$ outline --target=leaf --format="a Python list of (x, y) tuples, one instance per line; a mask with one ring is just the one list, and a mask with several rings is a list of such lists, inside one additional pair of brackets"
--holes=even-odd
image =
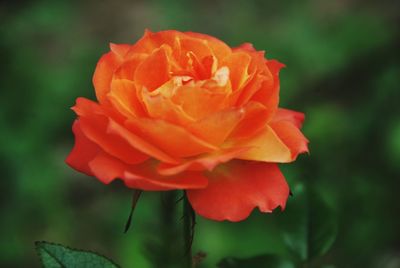
[(337, 235), (337, 222), (336, 215), (333, 209), (328, 205), (319, 192), (313, 189), (307, 189), (302, 185), (298, 185), (294, 191), (294, 196), (289, 204), (285, 213), (281, 214), (281, 220), (278, 222), (282, 229), (284, 241), (290, 252), (297, 259), (301, 261), (310, 261), (317, 257), (322, 256), (328, 252), (335, 240)]
[(275, 255), (266, 254), (246, 259), (230, 258), (226, 258), (219, 262), (217, 266), (220, 268), (241, 268), (245, 267), (258, 268), (295, 268), (294, 264), (290, 261), (282, 258)]
[(52, 243), (41, 241), (43, 242), (35, 241), (36, 250), (40, 258), (44, 268), (82, 268), (80, 267), (89, 268), (118, 268), (119, 266), (115, 264), (110, 260), (96, 253), (80, 250), (73, 249), (60, 245)]

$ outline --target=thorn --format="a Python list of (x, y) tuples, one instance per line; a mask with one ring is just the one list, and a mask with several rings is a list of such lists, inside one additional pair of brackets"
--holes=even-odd
[(133, 213), (137, 203), (141, 195), (142, 191), (140, 190), (134, 190), (133, 192), (132, 201), (131, 210), (127, 221), (125, 225), (124, 233), (128, 233), (126, 232), (129, 230), (131, 223)]

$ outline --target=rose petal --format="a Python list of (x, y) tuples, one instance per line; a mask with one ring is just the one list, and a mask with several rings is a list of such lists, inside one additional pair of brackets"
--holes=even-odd
[(271, 79), (267, 82), (262, 84), (261, 88), (251, 96), (251, 100), (261, 102), (269, 109), (271, 118), (275, 113), (278, 107), (279, 101), (279, 92), (280, 88), (279, 73), (280, 69), (285, 66), (285, 65), (275, 60), (267, 60), (266, 64), (273, 77), (273, 82), (271, 85)]
[(243, 107), (236, 107), (220, 111), (187, 126), (188, 129), (197, 136), (214, 145), (220, 145), (229, 137), (246, 137), (254, 133), (255, 129), (259, 129), (267, 123), (263, 119), (263, 111), (266, 110), (260, 103), (251, 102)]
[(134, 81), (138, 89), (142, 86), (146, 87), (150, 91), (154, 90), (166, 82), (170, 79), (170, 62), (167, 54), (171, 54), (170, 47), (164, 45), (157, 49), (147, 58), (142, 62), (140, 64), (137, 68), (134, 75)]
[(132, 80), (134, 79), (134, 75), (137, 68), (148, 56), (147, 54), (135, 54), (134, 56), (130, 57), (130, 59), (125, 61), (118, 66), (113, 75), (113, 79), (123, 79)]
[(180, 173), (186, 170), (205, 170), (212, 171), (218, 164), (225, 163), (235, 158), (240, 155), (244, 152), (250, 148), (228, 148), (230, 149), (225, 149), (215, 152), (208, 154), (203, 155), (197, 158), (175, 165), (163, 163), (160, 163), (157, 169), (160, 174), (165, 175), (172, 175)]
[(92, 172), (88, 165), (89, 162), (95, 157), (99, 150), (98, 146), (96, 145), (85, 136), (80, 128), (79, 120), (75, 120), (73, 124), (72, 128), (75, 138), (75, 142), (74, 146), (72, 150), (68, 156), (65, 161), (69, 166), (78, 171), (86, 174), (90, 176), (94, 176)]
[(237, 158), (247, 160), (268, 162), (285, 163), (293, 161), (290, 150), (274, 131), (271, 127), (267, 125), (260, 131), (255, 135), (251, 137), (233, 142), (233, 147), (237, 146), (240, 147), (252, 147)]
[(284, 209), (289, 193), (289, 188), (282, 174), (276, 164), (245, 161), (232, 161), (224, 165), (219, 166), (212, 172), (206, 174), (209, 180), (208, 188), (196, 190), (188, 190), (187, 193), (188, 198), (195, 212), (206, 218), (220, 221), (224, 220), (235, 221), (241, 221), (248, 217), (252, 210), (257, 207), (263, 212), (270, 212), (279, 206)]
[(282, 108), (278, 108), (273, 118), (272, 117), (272, 122), (284, 121), (288, 121), (295, 125), (297, 128), (301, 128), (305, 117), (303, 113), (287, 109)]
[(106, 96), (110, 90), (112, 77), (114, 72), (117, 68), (122, 62), (120, 57), (118, 57), (114, 52), (109, 52), (102, 56), (97, 64), (93, 77), (93, 84), (95, 88), (96, 96), (100, 103), (109, 103)]
[(291, 154), (292, 161), (294, 161), (300, 153), (308, 152), (308, 141), (307, 139), (296, 126), (288, 121), (281, 121), (277, 122), (273, 122), (269, 124), (274, 131), (290, 150)]
[(233, 49), (236, 50), (245, 50), (251, 52), (256, 52), (255, 48), (254, 48), (253, 44), (247, 42), (245, 43), (244, 43)]
[[(185, 189), (198, 189), (205, 188), (208, 184), (208, 179), (204, 176), (202, 172), (188, 171), (172, 176), (162, 176), (152, 173), (145, 172), (145, 174), (141, 174), (140, 172), (134, 173), (135, 171), (129, 171), (124, 173), (124, 181), (127, 186), (131, 188), (154, 191), (166, 190)], [(142, 176), (147, 176), (147, 179), (142, 179)]]
[(110, 43), (109, 45), (112, 52), (116, 54), (118, 56), (122, 58), (126, 55), (129, 50), (131, 46), (132, 45), (126, 44), (118, 44)]
[(250, 76), (249, 73), (249, 67), (251, 60), (251, 56), (246, 53), (242, 52), (235, 52), (230, 55), (224, 59), (223, 60), (221, 64), (221, 66), (226, 66), (229, 68), (230, 74), (230, 80), (232, 85), (232, 89), (233, 91), (238, 90), (242, 87), (244, 83), (248, 80)]
[(217, 150), (217, 147), (214, 146), (195, 136), (182, 127), (172, 124), (162, 120), (143, 118), (134, 119), (128, 120), (126, 124), (133, 132), (140, 133), (140, 135), (143, 139), (156, 146), (171, 156), (180, 157), (188, 157)]
[[(263, 89), (270, 88), (271, 88), (272, 82), (272, 78), (267, 77), (263, 75), (257, 73), (253, 73), (250, 77), (247, 81), (247, 82), (240, 91), (240, 94), (236, 103), (236, 105), (243, 105), (252, 99), (253, 96), (259, 91)], [(270, 108), (267, 106), (265, 106), (266, 101), (269, 96), (265, 96), (265, 98), (262, 102), (258, 99), (254, 99), (252, 100), (258, 101), (263, 104), (264, 104), (265, 107)]]
[(191, 52), (201, 61), (204, 58), (210, 55), (212, 55), (212, 51), (205, 41), (204, 39), (190, 38), (184, 37), (180, 39), (180, 43), (182, 52), (184, 54)]
[(190, 32), (185, 32), (186, 35), (193, 37), (202, 39), (207, 41), (206, 44), (212, 49), (213, 53), (218, 59), (222, 59), (229, 55), (232, 51), (230, 47), (228, 46), (222, 41), (214, 37), (205, 34)]
[(145, 112), (141, 103), (137, 96), (137, 91), (134, 82), (126, 79), (113, 79), (111, 83), (111, 90), (108, 95), (110, 101), (117, 110), (127, 118), (133, 117), (144, 116)]
[(247, 138), (253, 136), (265, 126), (269, 117), (269, 112), (265, 106), (257, 102), (250, 101), (245, 107), (245, 113), (243, 118), (240, 122), (235, 128), (230, 135), (228, 139), (240, 139)]
[(193, 189), (204, 188), (208, 183), (207, 178), (198, 172), (190, 172), (184, 173), (174, 176), (161, 176), (156, 173), (154, 168), (155, 164), (151, 161), (148, 161), (140, 165), (127, 165), (119, 161), (106, 153), (99, 153), (89, 164), (90, 167), (94, 175), (101, 181), (107, 184), (118, 178), (123, 180), (127, 187), (149, 191), (159, 191), (175, 189)]
[(219, 145), (223, 143), (233, 130), (237, 126), (244, 116), (245, 112), (243, 108), (233, 108), (231, 109), (222, 111), (211, 115), (201, 120), (191, 124), (187, 126), (188, 130), (197, 136), (210, 143), (214, 145)]
[(177, 88), (176, 89), (171, 99), (177, 105), (181, 106), (186, 113), (191, 117), (196, 120), (201, 119), (209, 115), (221, 110), (226, 107), (227, 93), (225, 92), (218, 92), (204, 88), (195, 86), (185, 85)]
[(144, 34), (142, 38), (131, 47), (126, 57), (128, 58), (132, 55), (139, 53), (144, 53), (151, 54), (155, 49), (159, 48), (164, 44), (166, 44), (173, 48), (177, 38), (181, 37), (185, 34), (174, 30), (170, 30), (162, 31), (154, 33), (146, 29)]
[(81, 116), (79, 120), (81, 129), (85, 136), (100, 147), (102, 150), (128, 164), (135, 164), (140, 163), (148, 159), (149, 156), (140, 151), (133, 147), (124, 139), (114, 134), (108, 133), (107, 132), (108, 125), (110, 121), (107, 117), (100, 115), (96, 115), (92, 114), (87, 116)]
[[(76, 106), (72, 109), (80, 116), (80, 120), (84, 119), (87, 125), (85, 134), (92, 140), (97, 141), (100, 146), (109, 153), (113, 154), (117, 157), (122, 157), (126, 156), (128, 159), (137, 155), (135, 150), (146, 155), (151, 156), (161, 161), (169, 163), (178, 163), (178, 160), (168, 155), (153, 145), (129, 131), (114, 120), (106, 115), (104, 110), (96, 103), (83, 98), (78, 98)], [(120, 144), (122, 143), (124, 148), (113, 148), (117, 143)], [(125, 146), (127, 151), (119, 156), (118, 152), (124, 150)], [(132, 152), (132, 156), (128, 155)], [(130, 161), (125, 159), (129, 163)]]
[[(148, 115), (152, 118), (165, 120), (171, 123), (181, 125), (185, 125), (194, 121), (183, 109), (181, 106), (177, 105), (167, 96), (164, 94), (169, 91), (173, 91), (174, 84), (172, 80), (165, 84), (160, 88), (150, 93), (147, 89), (140, 90), (141, 98), (146, 108)], [(170, 89), (165, 88), (170, 86)]]

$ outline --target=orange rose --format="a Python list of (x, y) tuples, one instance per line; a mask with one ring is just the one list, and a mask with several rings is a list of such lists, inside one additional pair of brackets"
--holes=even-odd
[(245, 219), (256, 206), (263, 212), (270, 212), (278, 206), (284, 208), (289, 192), (288, 186), (276, 163), (293, 162), (299, 153), (306, 152), (308, 142), (299, 129), (304, 118), (302, 113), (279, 108), (279, 69), (284, 66), (277, 61), (265, 59), (264, 52), (256, 51), (251, 44), (244, 44), (236, 48), (231, 48), (221, 41), (211, 36), (190, 32), (166, 31), (155, 33), (147, 31), (135, 45), (110, 45), (111, 51), (101, 57), (95, 70), (93, 81), (98, 102), (79, 97), (73, 109), (79, 117), (72, 126), (76, 141), (73, 149), (66, 161), (70, 166), (107, 184), (117, 178), (123, 180), (127, 187), (151, 191), (185, 189), (190, 203), (198, 214), (210, 219), (237, 221)]

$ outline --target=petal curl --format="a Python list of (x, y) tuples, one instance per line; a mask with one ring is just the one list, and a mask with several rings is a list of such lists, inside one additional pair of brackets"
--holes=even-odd
[(297, 128), (301, 128), (305, 117), (304, 113), (299, 112), (287, 109), (282, 108), (278, 108), (273, 118), (272, 117), (272, 122), (284, 121), (288, 121), (295, 125)]
[(225, 220), (234, 221), (241, 221), (248, 217), (252, 210), (257, 207), (263, 212), (271, 212), (279, 206), (284, 210), (289, 193), (289, 188), (285, 179), (276, 164), (246, 161), (239, 161), (237, 160), (218, 167), (211, 173), (206, 173), (209, 180), (209, 184), (205, 189), (191, 190), (187, 190), (187, 196), (194, 210), (200, 215), (206, 218), (219, 221)]
[(308, 152), (308, 140), (296, 126), (288, 121), (281, 121), (277, 122), (273, 122), (269, 124), (274, 131), (290, 150), (292, 162), (296, 159), (299, 154), (303, 153)]
[(109, 45), (112, 52), (114, 53), (119, 57), (124, 58), (124, 57), (130, 49), (131, 45), (127, 44), (118, 44), (110, 43), (110, 45)]

